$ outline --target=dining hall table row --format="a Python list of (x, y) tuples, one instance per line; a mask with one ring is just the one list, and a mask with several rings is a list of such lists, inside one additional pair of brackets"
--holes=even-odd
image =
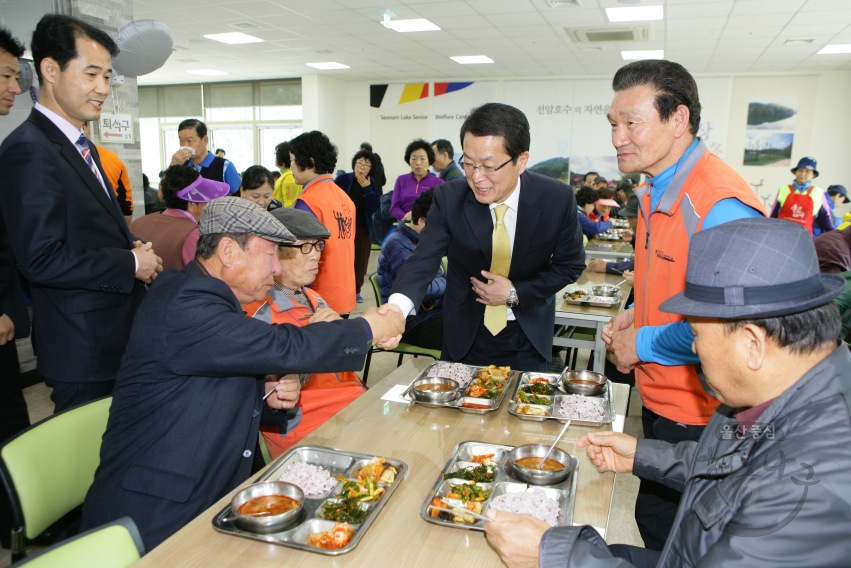
[[(219, 501), (145, 556), (136, 566), (169, 567), (250, 566), (256, 568), (296, 565), (306, 567), (397, 567), (503, 566), (499, 556), (488, 544), (483, 532), (431, 524), (420, 517), (420, 508), (458, 443), (469, 441), (515, 446), (534, 443), (551, 444), (562, 427), (557, 420), (527, 421), (508, 414), (506, 399), (499, 409), (488, 414), (470, 414), (447, 408), (433, 408), (400, 401), (399, 395), (431, 361), (421, 358), (409, 360), (301, 441), (298, 446), (320, 446), (402, 460), (410, 469), (353, 551), (340, 556), (328, 556), (217, 532), (212, 525), (213, 518), (228, 505), (233, 495), (263, 474), (259, 473)], [(578, 458), (577, 480), (573, 518), (574, 524), (589, 524), (605, 535), (608, 522), (615, 477), (611, 472), (599, 473), (589, 461), (584, 450), (575, 448), (576, 441), (589, 432), (614, 429), (622, 432), (629, 393), (628, 385), (610, 383), (615, 415), (614, 423), (595, 426), (571, 425), (557, 446)]]

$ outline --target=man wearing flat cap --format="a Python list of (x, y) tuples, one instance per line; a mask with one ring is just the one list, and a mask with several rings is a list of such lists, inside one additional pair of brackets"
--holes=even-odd
[[(242, 307), (248, 315), (267, 323), (293, 325), (301, 327), (321, 322), (336, 321), (342, 319), (315, 290), (307, 287), (313, 283), (319, 270), (319, 261), (331, 232), (316, 217), (305, 211), (292, 208), (275, 209), (271, 214), (291, 232), (296, 239), (294, 243), (279, 244), (277, 253), (282, 267), (281, 273), (275, 276), (274, 286), (267, 294), (265, 299)], [(335, 372), (299, 374), (301, 392), (297, 406), (288, 410), (289, 417), (285, 429), (274, 425), (261, 425), (261, 431), (272, 458), (276, 458), (365, 392), (366, 388), (356, 374), (350, 371), (335, 370)]]
[[(258, 429), (261, 422), (286, 428), (287, 412), (298, 400), (300, 385), (296, 373), (361, 369), (371, 344), (386, 347), (397, 345), (405, 322), (399, 315), (378, 316), (374, 307), (363, 318), (319, 323), (302, 328), (272, 325), (245, 316), (242, 306), (264, 298), (282, 269), (277, 254), (278, 245), (294, 243), (294, 235), (269, 213), (244, 198), (222, 197), (209, 203), (201, 214), (196, 258), (182, 270), (163, 271), (137, 313), (119, 373), (96, 474), (83, 507), (82, 530), (92, 528), (124, 516), (132, 516), (148, 550), (156, 546), (243, 481), (264, 463), (258, 456)], [(264, 403), (262, 395), (276, 390)]]
[(851, 508), (851, 353), (838, 340), (841, 320), (833, 300), (843, 288), (843, 278), (820, 273), (810, 233), (801, 227), (774, 219), (740, 219), (697, 233), (691, 238), (685, 291), (663, 302), (661, 310), (685, 316), (695, 335), (693, 350), (700, 358), (709, 392), (721, 402), (699, 441), (674, 444), (612, 432), (591, 433), (577, 442), (600, 472), (632, 473), (644, 479), (653, 479), (684, 493), (672, 529), (662, 552), (625, 545), (608, 546), (591, 527), (552, 527), (530, 516), (498, 512), (489, 513), (495, 521), (485, 524), (488, 538), (510, 568), (595, 566), (599, 568), (654, 567), (660, 568), (786, 566), (830, 567), (847, 565), (851, 547), (847, 534)]

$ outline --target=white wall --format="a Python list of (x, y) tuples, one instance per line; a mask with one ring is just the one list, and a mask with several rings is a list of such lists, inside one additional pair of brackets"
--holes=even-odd
[[(822, 187), (838, 183), (851, 188), (851, 165), (845, 141), (851, 120), (851, 106), (847, 102), (851, 87), (851, 71), (831, 71), (818, 74), (761, 76), (732, 76), (733, 82), (727, 138), (726, 160), (750, 183), (762, 186), (759, 193), (764, 200), (772, 201), (778, 187), (792, 179), (787, 167), (744, 167), (742, 163), (748, 101), (752, 96), (790, 94), (799, 96), (799, 111), (792, 157), (794, 164), (802, 156), (811, 155), (818, 159), (821, 175), (817, 180)], [(339, 167), (349, 170), (350, 158), (362, 141), (368, 140), (382, 157), (390, 184), (397, 175), (408, 172), (405, 163), (396, 157), (405, 150), (378, 138), (370, 130), (369, 82), (344, 82), (320, 75), (303, 77), (304, 129), (317, 128), (327, 133), (340, 150)], [(412, 129), (410, 140), (421, 134)], [(500, 80), (500, 94), (504, 81)], [(583, 144), (580, 139), (573, 144)]]

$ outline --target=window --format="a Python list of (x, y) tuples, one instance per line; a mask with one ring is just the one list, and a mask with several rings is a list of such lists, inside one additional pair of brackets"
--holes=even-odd
[(275, 146), (302, 133), (301, 80), (286, 80), (147, 87), (139, 87), (141, 152), (143, 170), (155, 186), (159, 170), (167, 168), (179, 145), (176, 128), (183, 119), (195, 117), (203, 119), (208, 128), (208, 151), (213, 152), (218, 148), (226, 149), (226, 158), (234, 164), (240, 173), (252, 165), (259, 164), (275, 170)]

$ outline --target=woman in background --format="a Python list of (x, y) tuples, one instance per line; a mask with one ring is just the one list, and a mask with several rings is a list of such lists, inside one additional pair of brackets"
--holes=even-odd
[(355, 154), (352, 160), (352, 172), (342, 174), (335, 179), (335, 183), (349, 196), (355, 206), (355, 215), (354, 264), (356, 299), (357, 303), (362, 303), (363, 299), (359, 291), (363, 285), (370, 257), (373, 231), (373, 215), (379, 209), (381, 192), (375, 180), (371, 175), (375, 156), (367, 150), (361, 150)]
[(275, 181), (274, 188), (273, 198), (283, 204), (283, 207), (293, 207), (302, 190), (302, 186), (296, 183), (291, 167), (289, 142), (282, 142), (276, 146), (276, 164), (280, 170), (281, 176)]
[(242, 180), (240, 187), (240, 197), (247, 199), (255, 203), (265, 210), (271, 211), (283, 207), (280, 201), (273, 199), (273, 189), (274, 179), (270, 171), (264, 167), (259, 165), (255, 165), (248, 168), (241, 176)]
[(391, 208), (391, 212), (396, 221), (410, 220), (412, 206), (421, 193), (430, 190), (436, 186), (442, 184), (443, 180), (430, 172), (429, 167), (435, 162), (435, 154), (430, 144), (423, 139), (416, 139), (407, 146), (405, 153), (405, 161), (411, 168), (411, 173), (399, 176), (395, 183)]

